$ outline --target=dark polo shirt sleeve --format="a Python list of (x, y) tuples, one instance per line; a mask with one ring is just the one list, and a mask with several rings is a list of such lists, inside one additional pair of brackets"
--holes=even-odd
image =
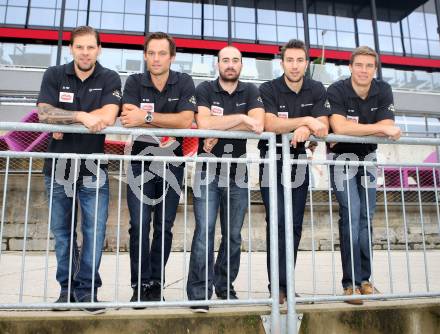
[(277, 116), (278, 114), (278, 110), (275, 96), (274, 95), (274, 90), (273, 90), (271, 82), (266, 82), (262, 84), (261, 83), (259, 90), (264, 106), (265, 112), (267, 113), (271, 113)]
[(184, 73), (181, 76), (179, 85), (181, 85), (182, 89), (178, 104), (176, 110), (178, 112), (189, 110), (195, 112), (196, 110), (195, 86), (191, 77)]
[(314, 105), (311, 111), (311, 116), (316, 117), (327, 116), (331, 115), (331, 113), (330, 109), (326, 105), (327, 97), (327, 93), (323, 84), (319, 82), (318, 81), (312, 91), (313, 95)]
[(379, 100), (380, 106), (377, 110), (376, 113), (376, 122), (382, 121), (387, 119), (394, 120), (394, 101), (391, 87), (388, 83), (382, 82), (381, 83), (383, 87), (381, 87)]
[(127, 79), (125, 84), (123, 93), (122, 102), (124, 104), (132, 104), (136, 106), (139, 106), (140, 100), (140, 93), (139, 84), (140, 86), (139, 74), (131, 74)]
[(209, 108), (211, 108), (210, 97), (210, 87), (209, 82), (206, 81), (201, 83), (196, 87), (196, 95), (197, 105)]
[(49, 104), (53, 106), (57, 106), (59, 99), (59, 86), (58, 79), (61, 76), (57, 74), (57, 67), (50, 67), (44, 73), (38, 98), (37, 103), (45, 103)]
[(104, 84), (101, 100), (101, 107), (110, 104), (120, 105), (121, 97), (121, 80), (118, 74), (114, 71), (108, 70), (106, 74), (105, 81), (105, 86)]
[(247, 111), (249, 111), (256, 108), (264, 108), (264, 105), (258, 89), (254, 84), (250, 83), (248, 85), (248, 96), (247, 107)]
[(347, 115), (347, 110), (344, 105), (344, 99), (343, 101), (344, 92), (341, 86), (343, 86), (338, 82), (333, 84), (328, 88), (327, 93), (327, 98), (329, 102), (330, 106), (330, 114), (337, 114), (346, 117)]

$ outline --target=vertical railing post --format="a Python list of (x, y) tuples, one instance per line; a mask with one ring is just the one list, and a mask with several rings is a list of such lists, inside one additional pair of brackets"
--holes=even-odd
[(270, 220), (269, 224), (270, 236), (270, 262), (272, 263), (270, 275), (271, 275), (271, 294), (272, 302), (271, 325), (271, 333), (280, 333), (280, 323), (279, 300), (279, 287), (278, 254), (278, 222), (277, 205), (278, 207), (277, 198), (277, 170), (276, 163), (277, 165), (276, 146), (276, 137), (273, 133), (268, 140), (269, 177), (268, 179), (270, 206)]
[(284, 194), (284, 204), (285, 226), (286, 261), (286, 274), (287, 296), (287, 304), (288, 308), (287, 313), (287, 333), (296, 333), (297, 329), (296, 307), (295, 290), (294, 256), (293, 229), (292, 195), (291, 182), (291, 174), (292, 168), (290, 160), (290, 147), (289, 134), (284, 134), (282, 137), (282, 175)]

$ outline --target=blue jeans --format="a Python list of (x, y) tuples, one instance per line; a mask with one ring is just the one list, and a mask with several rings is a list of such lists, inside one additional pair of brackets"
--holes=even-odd
[[(293, 227), (294, 239), (293, 237), (294, 251), (294, 265), (296, 264), (297, 254), (302, 232), (302, 228), (308, 190), (309, 180), (309, 169), (304, 165), (292, 165), (291, 182), (293, 183), (291, 188), (292, 196), (292, 207)], [(277, 199), (278, 229), (278, 247), (279, 287), (280, 291), (286, 292), (286, 246), (285, 235), (284, 188), (282, 184), (282, 161), (277, 161)], [(271, 284), (270, 242), (270, 205), (269, 190), (267, 178), (268, 174), (268, 165), (260, 165), (260, 189), (264, 206), (266, 211), (266, 236), (267, 258), (267, 270), (269, 282)]]
[[(147, 284), (151, 281), (161, 282), (162, 263), (162, 254), (164, 267), (166, 265), (171, 249), (173, 235), (172, 230), (179, 202), (183, 177), (184, 165), (176, 166), (172, 164), (167, 164), (165, 179), (165, 195), (163, 191), (164, 182), (162, 166), (162, 162), (155, 168), (154, 163), (144, 163), (144, 173), (142, 173), (142, 165), (138, 163), (130, 163), (131, 172), (128, 172), (127, 201), (130, 217), (130, 251), (131, 285), (134, 288), (138, 286), (140, 268), (140, 284)], [(153, 236), (151, 246), (149, 238), (151, 217), (153, 212)], [(164, 235), (163, 254), (162, 253), (162, 234)], [(141, 185), (143, 181), (143, 196), (141, 196)], [(138, 259), (140, 250), (141, 261)], [(142, 239), (142, 245), (139, 244)], [(162, 281), (165, 282), (165, 276)]]
[[(376, 167), (367, 167), (366, 170), (369, 187), (365, 187), (365, 171), (363, 166), (355, 167), (351, 167), (347, 170), (344, 166), (330, 166), (331, 182), (333, 189), (339, 204), (339, 233), (341, 254), (341, 258), (343, 273), (342, 283), (343, 289), (354, 285), (359, 287), (363, 281), (369, 281), (371, 274), (371, 261), (370, 250), (372, 252), (372, 225), (376, 204)], [(350, 227), (351, 229), (351, 239), (350, 236)], [(352, 274), (354, 270), (354, 279)]]
[[(102, 285), (99, 270), (104, 243), (108, 214), (109, 194), (109, 187), (107, 171), (102, 170), (100, 174), (97, 211), (95, 211), (96, 205), (97, 176), (80, 176), (76, 182), (76, 186), (73, 234), (73, 238), (71, 241), (73, 192), (73, 184), (63, 185), (65, 181), (55, 178), (53, 183), (51, 223), (51, 230), (55, 239), (55, 248), (57, 264), (56, 278), (61, 287), (61, 292), (68, 292), (69, 270), (69, 265), (71, 261), (71, 287), (76, 299), (83, 300), (84, 296), (96, 295), (97, 289)], [(81, 228), (83, 239), (80, 252), (77, 244), (76, 223), (78, 203), (81, 209)], [(51, 188), (51, 176), (45, 176), (45, 185), (49, 201)], [(92, 274), (95, 269), (94, 286), (94, 291), (92, 291)], [(72, 257), (69, 256), (72, 241)], [(95, 212), (97, 213), (95, 227)]]
[[(232, 178), (221, 177), (217, 175), (210, 175), (206, 186), (206, 171), (196, 173), (194, 185), (194, 195), (193, 199), (195, 219), (195, 230), (192, 243), (187, 289), (188, 299), (193, 300), (201, 300), (206, 298), (205, 289), (208, 288), (208, 300), (212, 296), (214, 284), (217, 295), (228, 290), (228, 262), (229, 264), (229, 278), (230, 290), (238, 274), (240, 264), (241, 244), (241, 231), (248, 204), (248, 187), (243, 185), (239, 186)], [(222, 236), (218, 254), (214, 267), (214, 246), (215, 226), (219, 209), (220, 209), (220, 223)], [(208, 282), (206, 282), (206, 255), (208, 259)], [(229, 185), (229, 213), (228, 208), (228, 183)], [(228, 237), (228, 218), (229, 220), (229, 240)], [(228, 257), (228, 246), (229, 248), (229, 260)]]

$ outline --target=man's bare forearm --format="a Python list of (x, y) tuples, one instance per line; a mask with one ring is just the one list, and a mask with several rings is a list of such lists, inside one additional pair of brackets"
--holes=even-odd
[(75, 111), (70, 111), (59, 108), (49, 105), (39, 105), (38, 108), (38, 114), (40, 123), (57, 124), (72, 124), (77, 122), (76, 118), (77, 112)]

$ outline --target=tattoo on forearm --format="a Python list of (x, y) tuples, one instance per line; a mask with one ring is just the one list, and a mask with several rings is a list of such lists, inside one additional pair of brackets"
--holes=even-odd
[(70, 111), (55, 107), (45, 105), (47, 106), (38, 106), (38, 114), (40, 122), (44, 123), (55, 124), (70, 124), (75, 123), (75, 111)]

